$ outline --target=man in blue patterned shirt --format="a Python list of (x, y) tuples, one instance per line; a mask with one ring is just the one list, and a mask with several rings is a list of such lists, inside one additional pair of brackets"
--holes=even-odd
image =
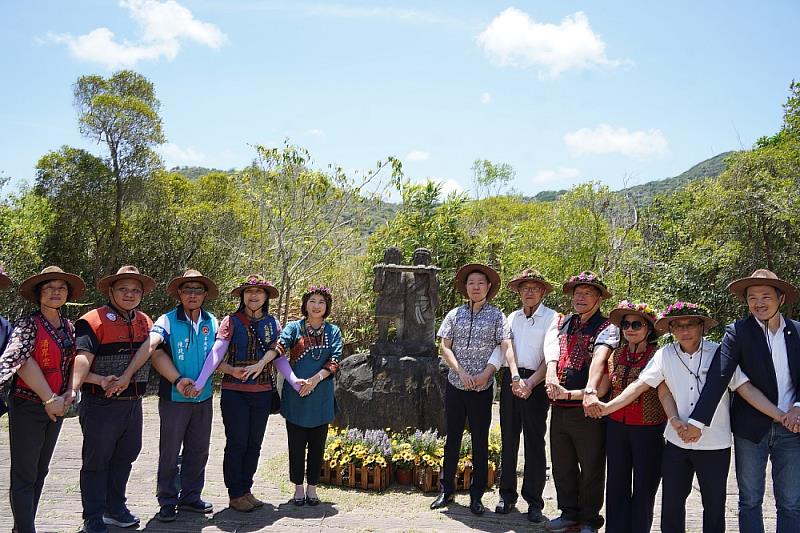
[(506, 325), (506, 318), (500, 310), (488, 303), (500, 289), (500, 278), (496, 271), (485, 265), (472, 263), (462, 266), (456, 274), (455, 283), (457, 290), (469, 300), (466, 304), (453, 309), (446, 315), (438, 332), (441, 342), (441, 356), (450, 369), (445, 394), (445, 406), (447, 426), (441, 493), (431, 505), (431, 509), (439, 509), (452, 501), (455, 490), (455, 478), (465, 423), (469, 421), (472, 443), (473, 482), (470, 488), (470, 511), (478, 516), (486, 512), (481, 500), (486, 488), (488, 473), (488, 442), (493, 396), (493, 377), (498, 368), (489, 362), (495, 348), (499, 346), (504, 353), (510, 349), (510, 334)]

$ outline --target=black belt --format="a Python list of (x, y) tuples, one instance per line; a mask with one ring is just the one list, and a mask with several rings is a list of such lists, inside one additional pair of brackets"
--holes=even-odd
[(518, 368), (518, 372), (521, 377), (526, 379), (531, 376), (535, 373), (535, 372), (536, 371), (525, 368)]

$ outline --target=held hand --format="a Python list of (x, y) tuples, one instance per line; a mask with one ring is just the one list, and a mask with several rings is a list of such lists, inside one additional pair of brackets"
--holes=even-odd
[(458, 375), (461, 382), (465, 390), (473, 390), (475, 387), (474, 377), (463, 370), (459, 370)]
[(303, 386), (309, 383), (308, 380), (298, 378), (296, 381), (297, 386), (296, 386), (295, 390), (302, 396), (301, 392)]
[(247, 371), (245, 367), (235, 367), (231, 372), (231, 376), (241, 381), (246, 381), (246, 377)]
[(783, 425), (790, 431), (796, 433), (800, 432), (800, 408), (796, 407), (792, 407), (784, 416), (782, 420)]
[(686, 423), (683, 431), (678, 432), (681, 439), (686, 443), (693, 443), (698, 441), (702, 435), (702, 430), (694, 425)]
[(301, 387), (300, 391), (300, 395), (304, 397), (307, 396), (313, 392), (319, 382), (319, 378), (315, 375), (314, 377), (307, 379)]
[(77, 395), (75, 391), (71, 389), (69, 389), (61, 396), (64, 400), (64, 406), (65, 410), (69, 408), (75, 401)]
[(244, 377), (240, 380), (245, 381), (256, 377), (262, 373), (266, 364), (263, 358), (257, 362), (244, 368)]
[(192, 398), (197, 396), (194, 386), (194, 381), (189, 378), (184, 377), (176, 384), (176, 388), (178, 392), (182, 395), (187, 398)]
[(552, 386), (548, 394), (551, 400), (555, 401), (560, 400), (568, 400), (569, 396), (567, 389), (563, 387), (560, 383), (559, 383)]
[(57, 418), (64, 415), (64, 401), (63, 397), (57, 396), (55, 400), (48, 404), (44, 406), (45, 411), (51, 421), (56, 422)]
[(109, 375), (101, 378), (100, 385), (107, 394), (110, 388), (114, 386), (119, 379), (116, 375)]
[(125, 391), (128, 387), (130, 383), (130, 378), (127, 374), (123, 373), (113, 385), (113, 387), (107, 391), (106, 396), (110, 396), (113, 394), (118, 395)]
[(491, 376), (484, 376), (483, 373), (472, 376), (473, 384), (473, 390), (481, 390), (485, 388)]
[(599, 409), (600, 413), (600, 417), (607, 416), (611, 413), (608, 407), (608, 403), (606, 402), (598, 401), (597, 405)]
[(596, 394), (584, 394), (582, 402), (584, 410), (585, 416), (593, 418), (602, 418), (601, 406), (599, 404), (601, 403)]
[(558, 387), (561, 387), (560, 382), (557, 376), (548, 374), (546, 377), (545, 382), (546, 391), (548, 396), (551, 400), (557, 400)]

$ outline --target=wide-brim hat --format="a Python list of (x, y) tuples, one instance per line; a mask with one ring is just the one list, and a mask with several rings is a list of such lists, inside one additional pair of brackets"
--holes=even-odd
[(11, 279), (6, 275), (4, 270), (2, 266), (0, 264), (0, 290), (4, 290), (10, 287), (11, 285)]
[(538, 270), (528, 267), (506, 284), (512, 290), (516, 292), (521, 284), (525, 282), (535, 282), (541, 284), (545, 289), (543, 297), (553, 290), (553, 286), (544, 277)]
[(476, 271), (485, 274), (491, 286), (487, 294), (487, 300), (491, 300), (498, 292), (500, 288), (500, 275), (493, 269), (486, 265), (478, 263), (470, 263), (460, 267), (457, 272), (455, 278), (455, 284), (456, 288), (463, 296), (468, 298), (466, 287), (466, 278), (472, 273)]
[(178, 291), (180, 286), (185, 283), (192, 282), (197, 282), (202, 284), (205, 286), (207, 293), (207, 298), (212, 299), (217, 297), (219, 293), (217, 285), (209, 278), (205, 276), (200, 272), (193, 269), (189, 269), (181, 276), (172, 279), (167, 286), (167, 293), (177, 299), (179, 299)]
[(797, 288), (792, 284), (781, 279), (775, 274), (769, 270), (765, 269), (757, 269), (748, 277), (738, 279), (728, 284), (727, 289), (741, 300), (746, 301), (746, 291), (748, 287), (762, 285), (771, 286), (781, 291), (785, 296), (785, 304), (796, 302), (800, 293)]
[(669, 328), (672, 321), (685, 318), (694, 318), (702, 320), (706, 332), (716, 327), (719, 323), (711, 317), (707, 310), (696, 304), (687, 302), (677, 301), (669, 306), (659, 317), (655, 324), (656, 331), (660, 334), (664, 334), (669, 332)]
[(657, 310), (645, 303), (634, 303), (624, 299), (609, 315), (608, 320), (613, 324), (619, 328), (624, 317), (628, 315), (636, 315), (647, 321), (654, 329), (657, 318)]
[(269, 281), (263, 276), (259, 274), (253, 274), (244, 279), (240, 285), (233, 289), (230, 293), (230, 296), (239, 297), (245, 289), (252, 288), (256, 288), (263, 289), (267, 294), (267, 298), (277, 298), (279, 295), (278, 289)]
[(568, 281), (563, 284), (562, 289), (564, 294), (570, 296), (573, 292), (575, 287), (579, 285), (588, 285), (593, 286), (600, 290), (602, 299), (607, 299), (612, 297), (613, 293), (609, 291), (606, 285), (598, 275), (591, 271), (584, 271), (577, 275), (571, 277)]
[(154, 279), (140, 273), (137, 267), (129, 265), (119, 268), (116, 274), (103, 277), (97, 283), (97, 289), (103, 294), (108, 295), (111, 287), (118, 281), (126, 279), (131, 279), (140, 282), (142, 286), (143, 295), (147, 295), (154, 290), (156, 283)]
[(52, 280), (62, 280), (69, 286), (70, 292), (69, 300), (77, 300), (81, 298), (85, 291), (86, 286), (83, 280), (78, 276), (74, 274), (64, 272), (59, 266), (48, 266), (41, 271), (41, 273), (30, 277), (24, 280), (20, 286), (19, 292), (25, 299), (34, 304), (39, 305), (35, 289), (40, 284)]

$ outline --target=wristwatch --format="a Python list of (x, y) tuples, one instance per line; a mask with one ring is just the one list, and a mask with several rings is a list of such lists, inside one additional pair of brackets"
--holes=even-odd
[(511, 381), (515, 383), (519, 382), (521, 378), (519, 375), (514, 375), (513, 377), (512, 375)]
[(591, 387), (588, 387), (583, 391), (584, 395), (595, 395), (597, 392), (597, 390)]

